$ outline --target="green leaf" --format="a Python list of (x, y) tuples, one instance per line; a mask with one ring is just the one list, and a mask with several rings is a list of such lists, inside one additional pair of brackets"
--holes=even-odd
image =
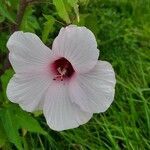
[(44, 15), (44, 16), (47, 20), (44, 24), (44, 28), (42, 34), (42, 40), (45, 44), (48, 38), (49, 33), (53, 31), (54, 30), (54, 26), (53, 28), (55, 21), (55, 20), (52, 16), (48, 15)]
[(4, 16), (0, 16), (0, 23), (4, 21), (5, 19), (5, 17)]
[(3, 125), (7, 136), (10, 142), (11, 142), (20, 150), (24, 149), (22, 147), (21, 139), (19, 135), (19, 133), (17, 127), (17, 123), (15, 119), (14, 114), (8, 109), (4, 109), (1, 111), (1, 115), (0, 115), (2, 122)]
[[(2, 124), (4, 128), (4, 133), (2, 134), (6, 133), (6, 136), (11, 143), (15, 144), (16, 147), (20, 150), (20, 149), (22, 150), (22, 145), (21, 136), (20, 138), (18, 129), (23, 129), (24, 132), (25, 130), (25, 134), (28, 131), (36, 133), (44, 134), (42, 135), (48, 136), (46, 131), (43, 130), (37, 120), (32, 117), (29, 113), (25, 112), (18, 107), (17, 105), (13, 104), (7, 104), (4, 108), (0, 108), (0, 121), (2, 121)], [(1, 129), (0, 132), (0, 143), (1, 141)], [(4, 142), (3, 140), (2, 142)]]
[(17, 108), (15, 114), (16, 120), (18, 123), (19, 128), (22, 128), (27, 130), (28, 131), (38, 133), (45, 135), (47, 134), (41, 127), (37, 120), (35, 119), (29, 114), (28, 113), (18, 109)]
[(3, 127), (1, 119), (0, 120), (0, 148), (4, 145), (7, 140), (7, 136), (4, 130), (4, 127)]
[(5, 17), (12, 22), (15, 23), (14, 19), (13, 18), (7, 9), (4, 2), (1, 0), (0, 1), (0, 14)]
[(94, 34), (97, 38), (99, 32), (99, 28), (97, 28), (98, 24), (97, 21), (98, 19), (96, 15), (94, 14), (89, 14), (85, 19), (85, 23), (86, 27), (90, 29)]
[(80, 0), (78, 1), (84, 5), (87, 5), (89, 2), (89, 0)]
[(29, 32), (35, 32), (35, 30), (40, 29), (40, 27), (36, 17), (33, 15), (34, 9), (33, 10), (32, 6), (28, 6), (25, 11), (22, 22), (21, 23), (20, 30), (26, 31)]
[(1, 53), (5, 52), (3, 53), (7, 52), (6, 44), (8, 39), (8, 32), (7, 34), (4, 30), (3, 33), (1, 30), (0, 37), (0, 53), (3, 52)]
[(13, 76), (14, 72), (12, 69), (7, 69), (9, 70), (6, 70), (4, 74), (0, 77), (1, 79), (2, 85), (3, 95), (5, 99), (6, 101), (7, 99), (6, 91), (7, 85), (11, 77)]
[(59, 16), (67, 23), (68, 23), (69, 25), (70, 21), (69, 15), (66, 9), (65, 4), (63, 0), (53, 0), (53, 3), (55, 6)]
[(9, 6), (13, 7), (14, 10), (17, 10), (18, 6), (19, 5), (18, 0), (7, 0), (7, 2), (9, 5)]
[(80, 19), (79, 16), (79, 10), (78, 6), (79, 8), (78, 1), (79, 0), (67, 0), (71, 7), (73, 8), (77, 18), (78, 23)]

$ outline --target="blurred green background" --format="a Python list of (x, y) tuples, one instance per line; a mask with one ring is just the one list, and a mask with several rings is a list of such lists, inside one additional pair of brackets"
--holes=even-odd
[(112, 105), (105, 113), (97, 114), (86, 124), (81, 126), (78, 128), (60, 132), (53, 131), (48, 127), (44, 118), (40, 111), (33, 114), (22, 111), (19, 106), (8, 101), (6, 94), (6, 87), (9, 80), (14, 73), (9, 64), (7, 58), (8, 51), (6, 47), (6, 43), (9, 37), (17, 25), (16, 15), (19, 10), (19, 3), (23, 0), (0, 0), (0, 86), (0, 149), (5, 150), (13, 150), (17, 149), (22, 150), (91, 150), (127, 150), (146, 150), (150, 149), (150, 0), (31, 0), (23, 12), (23, 17), (20, 21), (20, 25), (16, 28), (20, 30), (36, 33), (42, 40), (46, 44), (51, 47), (52, 42), (57, 35), (61, 27), (70, 24), (75, 24), (88, 27), (95, 34), (100, 52), (100, 59), (110, 61), (115, 69), (117, 81), (115, 99)]

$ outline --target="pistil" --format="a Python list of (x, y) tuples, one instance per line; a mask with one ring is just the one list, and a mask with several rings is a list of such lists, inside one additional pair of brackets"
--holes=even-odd
[(71, 64), (68, 60), (64, 58), (61, 58), (55, 61), (54, 62), (52, 65), (52, 71), (54, 72), (54, 76), (53, 80), (61, 81), (65, 81), (63, 80), (71, 78), (74, 72), (75, 72)]

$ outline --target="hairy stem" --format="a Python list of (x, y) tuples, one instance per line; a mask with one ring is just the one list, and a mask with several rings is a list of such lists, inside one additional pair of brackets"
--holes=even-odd
[(12, 29), (12, 32), (14, 32), (18, 30), (19, 30), (21, 24), (24, 14), (26, 8), (28, 4), (27, 0), (20, 0), (19, 7), (16, 18), (16, 23)]

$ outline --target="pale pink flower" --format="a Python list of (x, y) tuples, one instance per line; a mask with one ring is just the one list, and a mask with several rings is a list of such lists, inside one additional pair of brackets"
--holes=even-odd
[(9, 59), (16, 73), (11, 79), (7, 88), (7, 95), (10, 101), (17, 103), (21, 106), (21, 108), (29, 112), (41, 109), (43, 112), (49, 126), (54, 130), (59, 131), (77, 127), (89, 121), (93, 114), (94, 113), (98, 113), (106, 111), (114, 99), (115, 85), (116, 81), (114, 72), (111, 64), (105, 61), (98, 61), (99, 51), (97, 48), (97, 43), (95, 37), (92, 32), (85, 27), (78, 27), (74, 25), (69, 26), (61, 29), (52, 46), (52, 50), (45, 46), (39, 38), (34, 33), (24, 33), (20, 31), (13, 33), (8, 41), (7, 46), (10, 51), (9, 55)]

